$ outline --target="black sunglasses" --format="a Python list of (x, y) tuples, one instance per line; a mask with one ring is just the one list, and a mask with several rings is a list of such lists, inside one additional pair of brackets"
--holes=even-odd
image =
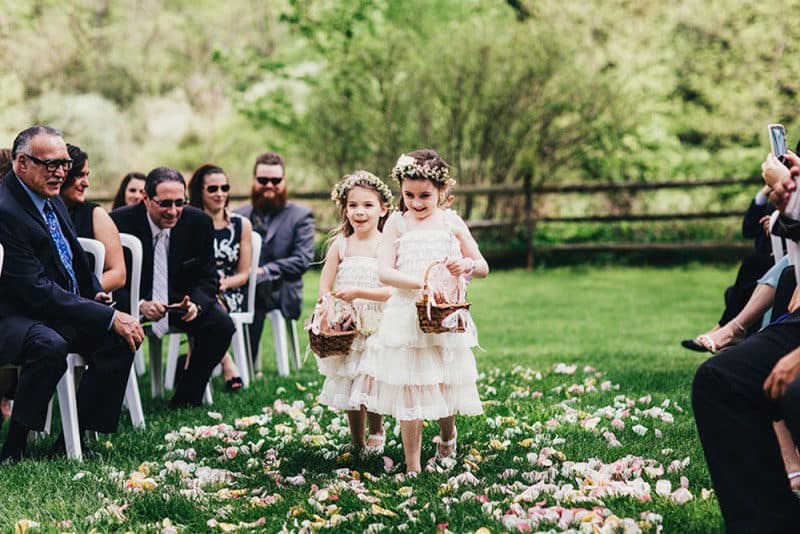
[(278, 185), (283, 181), (284, 177), (256, 177), (257, 182), (262, 185), (266, 185), (270, 183), (274, 186)]
[(150, 199), (159, 206), (164, 209), (172, 208), (173, 204), (176, 208), (182, 208), (186, 204), (186, 200), (181, 198), (177, 199), (171, 199), (157, 200), (154, 198)]
[(73, 165), (73, 159), (62, 159), (42, 160), (31, 155), (23, 153), (23, 155), (34, 163), (45, 167), (48, 172), (55, 172), (59, 167), (63, 168), (65, 172), (69, 172)]
[(220, 190), (225, 193), (229, 192), (230, 188), (230, 184), (225, 184), (221, 185), (210, 185), (206, 186), (206, 191), (209, 193), (215, 193), (219, 190)]

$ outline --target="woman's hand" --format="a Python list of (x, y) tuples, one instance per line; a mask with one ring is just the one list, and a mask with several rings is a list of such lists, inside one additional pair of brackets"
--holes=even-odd
[(228, 277), (222, 276), (220, 276), (219, 287), (219, 292), (223, 292), (229, 288), (228, 281)]

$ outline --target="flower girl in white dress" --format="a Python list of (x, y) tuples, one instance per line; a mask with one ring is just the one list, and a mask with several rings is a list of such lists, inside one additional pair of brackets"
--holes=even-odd
[(353, 387), (352, 402), (365, 406), (368, 411), (396, 417), (400, 423), (407, 473), (421, 472), (421, 444), (423, 420), (437, 420), (440, 430), (437, 441), (436, 458), (454, 458), (456, 453), (455, 414), (478, 415), (483, 411), (476, 384), (477, 370), (471, 347), (478, 345), (476, 332), (433, 334), (423, 333), (419, 328), (415, 303), (420, 300), (425, 270), (435, 261), (445, 261), (452, 276), (486, 277), (489, 269), (466, 225), (456, 213), (442, 210), (440, 205), (453, 182), (450, 178), (447, 165), (437, 153), (431, 150), (419, 150), (400, 157), (392, 173), (401, 186), (400, 213), (394, 213), (387, 221), (378, 255), (378, 272), (380, 281), (396, 289), (387, 303), (377, 332), (368, 340)]
[[(357, 171), (342, 178), (333, 189), (331, 196), (341, 214), (340, 224), (332, 237), (320, 279), (319, 298), (331, 293), (337, 298), (351, 303), (356, 315), (357, 334), (348, 355), (317, 358), (319, 370), (325, 377), (319, 402), (334, 409), (347, 411), (353, 447), (369, 454), (382, 454), (385, 440), (381, 415), (367, 412), (360, 404), (351, 402), (351, 390), (367, 337), (376, 330), (384, 304), (391, 294), (391, 289), (380, 284), (377, 273), (376, 255), (381, 238), (381, 231), (388, 215), (392, 200), (391, 191), (385, 183), (368, 171)], [(365, 420), (369, 420), (369, 435), (365, 443)]]

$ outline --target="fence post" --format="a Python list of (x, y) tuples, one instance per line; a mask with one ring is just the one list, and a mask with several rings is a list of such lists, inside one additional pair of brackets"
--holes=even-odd
[(526, 263), (526, 270), (533, 270), (534, 262), (533, 236), (534, 234), (534, 218), (532, 204), (532, 171), (526, 170), (523, 177), (524, 181), (525, 209), (526, 244), (526, 250), (527, 254)]

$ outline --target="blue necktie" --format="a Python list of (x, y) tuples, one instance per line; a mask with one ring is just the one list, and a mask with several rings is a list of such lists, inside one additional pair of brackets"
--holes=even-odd
[(44, 203), (44, 210), (45, 218), (51, 237), (57, 248), (60, 260), (69, 277), (70, 287), (68, 288), (71, 292), (78, 293), (78, 286), (72, 263), (73, 259), (72, 252), (62, 232), (55, 213), (49, 200)]

